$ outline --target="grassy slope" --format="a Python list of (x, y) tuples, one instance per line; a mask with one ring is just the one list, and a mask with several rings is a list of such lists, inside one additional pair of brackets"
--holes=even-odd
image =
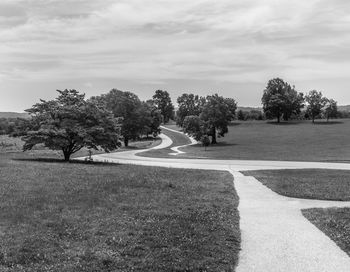
[(282, 195), (299, 198), (319, 199), (330, 200), (337, 200), (350, 201), (350, 171), (342, 170), (314, 169), (287, 169), (285, 170), (270, 170), (248, 171), (243, 171), (244, 175), (253, 176), (272, 190)]
[(307, 209), (302, 211), (303, 215), (309, 220), (317, 227), (327, 235), (334, 241), (336, 242), (338, 246), (342, 249), (350, 256), (350, 208), (332, 208), (324, 209), (316, 208), (314, 209)]
[[(185, 170), (121, 165), (100, 165), (56, 163), (10, 160), (11, 157), (33, 156), (20, 153), (1, 153), (0, 158), (0, 238), (2, 242), (0, 249), (0, 271), (7, 271), (134, 271), (233, 271), (237, 262), (240, 237), (237, 207), (238, 199), (233, 187), (231, 176), (225, 172)], [(51, 158), (54, 153), (45, 155)]]
[(309, 122), (297, 122), (285, 123), (278, 125), (274, 123), (258, 122), (237, 122), (232, 126), (229, 127), (229, 133), (223, 138), (218, 139), (219, 144), (215, 146), (210, 146), (206, 152), (200, 145), (192, 146), (180, 149), (188, 153), (183, 155), (178, 155), (179, 158), (188, 156), (193, 157), (205, 157), (223, 159), (241, 159), (264, 160), (282, 160), (305, 161), (350, 161), (350, 120), (344, 120), (339, 123), (327, 123), (323, 121), (314, 125)]

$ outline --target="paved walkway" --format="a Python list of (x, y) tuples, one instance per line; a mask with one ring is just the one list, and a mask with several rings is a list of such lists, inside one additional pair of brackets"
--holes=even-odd
[[(174, 159), (139, 157), (135, 155), (146, 150), (139, 150), (98, 155), (94, 156), (94, 160), (108, 161), (112, 162), (143, 165), (182, 168), (221, 170), (229, 171), (234, 177), (235, 188), (240, 198), (239, 210), (240, 214), (240, 224), (242, 235), (242, 240), (239, 265), (236, 272), (281, 272), (285, 271), (290, 272), (350, 272), (350, 258), (335, 243), (312, 224), (301, 214), (301, 209), (315, 207), (350, 206), (350, 202), (324, 201), (298, 199), (281, 196), (271, 190), (252, 177), (242, 175), (239, 171), (248, 170), (277, 169), (317, 168), (332, 169), (343, 169), (350, 170), (350, 164), (302, 162), (225, 160)], [(173, 142), (164, 134), (160, 135), (163, 141), (161, 148), (170, 146)]]

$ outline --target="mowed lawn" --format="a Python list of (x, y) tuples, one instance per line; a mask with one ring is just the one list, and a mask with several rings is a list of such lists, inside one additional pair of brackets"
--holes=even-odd
[(328, 200), (350, 201), (350, 170), (340, 170), (318, 169), (285, 169), (281, 170), (269, 170), (247, 171), (242, 171), (243, 174), (247, 176), (253, 176), (267, 187), (279, 194), (290, 197), (311, 199)]
[(180, 149), (188, 153), (176, 157), (203, 157), (221, 159), (267, 160), (308, 161), (350, 162), (350, 119), (340, 119), (334, 122), (318, 121), (314, 124), (309, 121), (291, 122), (278, 124), (264, 121), (257, 121), (235, 122), (229, 128), (229, 133), (223, 137), (218, 139), (218, 144), (208, 147), (206, 152), (200, 144)]
[(239, 217), (237, 209), (238, 199), (232, 181), (232, 177), (228, 172), (172, 169), (124, 165), (103, 165), (16, 160), (10, 158), (35, 158), (35, 156), (18, 153), (1, 153), (0, 158), (0, 235), (1, 239), (0, 254), (0, 272), (76, 271), (234, 271), (237, 262), (240, 245)]
[(329, 208), (325, 209), (317, 208), (312, 209), (307, 209), (302, 211), (303, 215), (311, 222), (328, 236), (344, 251), (350, 256), (350, 208)]

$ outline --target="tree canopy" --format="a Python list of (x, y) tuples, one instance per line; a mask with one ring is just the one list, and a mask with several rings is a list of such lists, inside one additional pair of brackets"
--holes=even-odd
[(205, 98), (201, 98), (199, 115), (190, 115), (184, 118), (183, 125), (184, 131), (192, 136), (197, 140), (199, 140), (205, 135), (211, 136), (212, 140), (211, 143), (216, 145), (217, 141), (217, 135), (224, 136), (228, 131), (228, 123), (234, 119), (236, 109), (237, 105), (234, 99), (230, 98), (225, 98), (216, 94), (210, 95)]
[(96, 97), (93, 97), (94, 100), (98, 100), (105, 104), (107, 109), (111, 110), (116, 118), (120, 117), (122, 118), (121, 133), (125, 146), (128, 146), (129, 140), (138, 138), (142, 134), (146, 135), (151, 134), (155, 136), (159, 134), (160, 130), (159, 126), (161, 121), (160, 111), (150, 102), (142, 102), (137, 95), (131, 92), (112, 89), (109, 93)]
[(323, 97), (322, 92), (318, 92), (317, 90), (312, 90), (306, 95), (305, 99), (308, 104), (307, 107), (307, 113), (311, 116), (313, 124), (316, 117), (321, 114), (322, 110), (325, 106), (328, 100), (327, 98)]
[(336, 101), (332, 99), (328, 99), (324, 109), (324, 112), (327, 120), (328, 122), (329, 118), (336, 118), (338, 115), (338, 110), (337, 103)]
[(303, 94), (296, 91), (294, 85), (293, 87), (286, 82), (279, 78), (274, 78), (269, 81), (263, 93), (262, 99), (263, 109), (267, 117), (272, 118), (277, 118), (278, 123), (283, 116), (283, 120), (287, 120), (294, 114), (299, 114), (304, 105), (303, 106), (304, 99)]
[(163, 118), (164, 123), (166, 123), (172, 118), (173, 118), (174, 107), (171, 100), (169, 93), (166, 91), (160, 90), (156, 90), (155, 94), (153, 96), (153, 100), (154, 104), (160, 111)]
[(115, 118), (111, 112), (102, 107), (98, 101), (90, 100), (85, 100), (85, 94), (80, 94), (75, 90), (66, 90), (62, 91), (58, 90), (59, 96), (54, 100), (47, 101), (43, 100), (26, 110), (32, 117), (30, 128), (23, 137), (24, 143), (23, 150), (29, 150), (38, 144), (43, 144), (47, 147), (54, 150), (62, 150), (66, 161), (70, 159), (70, 155), (85, 147), (96, 149), (101, 146), (106, 152), (114, 150), (119, 146), (120, 129), (119, 120)]
[(178, 108), (178, 109), (176, 113), (176, 122), (181, 128), (183, 125), (184, 119), (188, 116), (199, 116), (200, 112), (201, 112), (201, 108), (205, 102), (205, 98), (201, 97), (198, 96), (191, 93), (184, 93), (179, 97), (177, 98)]

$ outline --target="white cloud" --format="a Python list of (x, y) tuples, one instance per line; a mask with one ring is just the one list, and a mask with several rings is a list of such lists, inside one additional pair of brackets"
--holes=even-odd
[(98, 89), (96, 82), (103, 80), (109, 81), (124, 80), (135, 83), (146, 82), (174, 87), (182, 82), (195, 82), (199, 89), (209, 82), (226, 86), (227, 82), (241, 87), (243, 83), (264, 85), (269, 78), (275, 76), (285, 76), (289, 82), (319, 81), (327, 78), (335, 82), (339, 77), (346, 78), (350, 67), (350, 3), (342, 0), (327, 1), (323, 0), (298, 1), (276, 0), (217, 1), (211, 0), (121, 0), (117, 1), (107, 0), (3, 0), (0, 5), (0, 71), (2, 82), (11, 81), (12, 87), (16, 88), (15, 80), (21, 83), (45, 81), (45, 86), (57, 81), (70, 83), (78, 79), (82, 82), (89, 82)]

